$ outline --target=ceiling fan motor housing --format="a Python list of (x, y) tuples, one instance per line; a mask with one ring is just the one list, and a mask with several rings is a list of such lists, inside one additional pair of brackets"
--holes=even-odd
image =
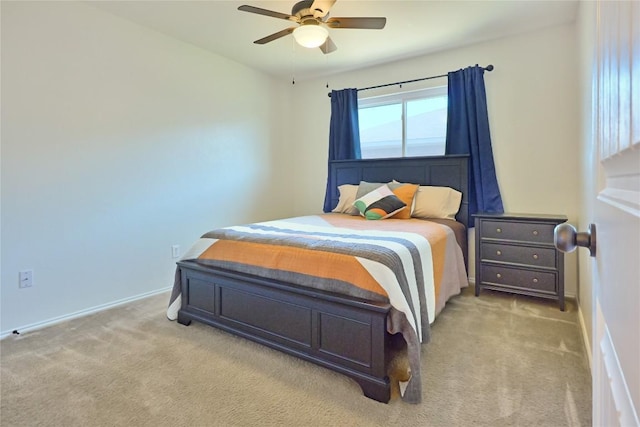
[(321, 16), (325, 15), (325, 11), (318, 9), (312, 10), (311, 8), (314, 2), (313, 0), (302, 0), (294, 5), (292, 8), (291, 15), (296, 16), (304, 21), (304, 18), (315, 18), (315, 12), (319, 12)]
[(301, 26), (308, 25), (320, 25), (320, 22), (315, 18), (308, 16), (301, 18), (299, 25), (300, 24)]

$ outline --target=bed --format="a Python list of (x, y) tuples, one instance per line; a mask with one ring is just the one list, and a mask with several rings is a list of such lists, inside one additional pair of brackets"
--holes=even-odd
[(330, 206), (335, 207), (340, 201), (339, 187), (348, 184), (400, 182), (426, 186), (450, 187), (463, 194), (455, 220), (391, 219), (376, 221), (339, 213), (328, 213), (224, 228), (205, 233), (177, 264), (175, 281), (167, 316), (186, 326), (195, 320), (215, 327), (314, 363), (350, 377), (360, 385), (365, 396), (381, 402), (390, 400), (390, 384), (387, 372), (392, 336), (403, 336), (407, 344), (411, 377), (402, 388), (404, 400), (414, 403), (421, 401), (420, 353), (422, 344), (429, 341), (429, 327), (448, 299), (467, 285), (467, 247), (465, 226), (468, 222), (468, 156), (441, 156), (436, 157), (332, 161), (329, 165), (327, 196)]

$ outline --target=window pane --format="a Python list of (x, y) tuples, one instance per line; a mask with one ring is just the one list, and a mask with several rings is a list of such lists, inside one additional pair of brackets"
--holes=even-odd
[(426, 156), (443, 155), (445, 150), (446, 127), (447, 117), (447, 95), (420, 99), (407, 102), (407, 127), (406, 156)]
[(402, 104), (391, 104), (379, 106), (363, 108), (359, 108), (359, 121), (361, 148), (362, 158), (373, 158), (402, 157)]

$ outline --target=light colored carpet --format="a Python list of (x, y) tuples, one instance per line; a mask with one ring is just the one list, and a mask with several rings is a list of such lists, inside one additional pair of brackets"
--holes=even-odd
[(433, 325), (432, 342), (423, 347), (423, 403), (408, 405), (395, 396), (388, 405), (365, 398), (357, 384), (344, 376), (195, 322), (189, 328), (167, 320), (164, 314), (169, 295), (160, 295), (97, 314), (0, 341), (1, 394), (0, 425), (5, 426), (385, 426), (398, 425), (423, 426), (591, 426), (591, 381), (574, 305), (570, 301), (566, 312), (560, 312), (555, 303), (485, 291), (477, 299), (469, 288), (461, 295), (452, 299)]

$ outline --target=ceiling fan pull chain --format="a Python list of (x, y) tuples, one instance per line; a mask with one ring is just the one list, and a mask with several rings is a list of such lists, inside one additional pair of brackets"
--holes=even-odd
[[(329, 67), (329, 56), (327, 55), (325, 55), (325, 67), (328, 73)], [(329, 86), (328, 79), (327, 77), (326, 87), (328, 90)]]
[(292, 81), (292, 85), (295, 85), (295, 70), (296, 50), (296, 46), (294, 41), (292, 39), (291, 48), (292, 48), (291, 53), (292, 53), (291, 60), (291, 67)]

